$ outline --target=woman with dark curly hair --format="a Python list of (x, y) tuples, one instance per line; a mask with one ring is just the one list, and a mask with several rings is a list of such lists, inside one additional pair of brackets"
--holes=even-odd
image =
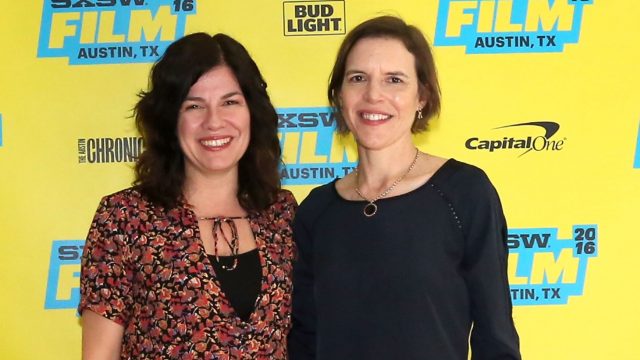
[(82, 260), (80, 311), (83, 324), (83, 359), (219, 359), (286, 359), (286, 338), (290, 325), (290, 298), (293, 249), (290, 224), (297, 205), (291, 193), (281, 189), (278, 169), (281, 153), (277, 132), (277, 116), (266, 90), (266, 84), (253, 60), (242, 45), (228, 36), (197, 33), (186, 36), (170, 45), (151, 71), (149, 90), (141, 93), (135, 109), (136, 125), (145, 142), (145, 149), (136, 163), (134, 186), (103, 198), (90, 228)]

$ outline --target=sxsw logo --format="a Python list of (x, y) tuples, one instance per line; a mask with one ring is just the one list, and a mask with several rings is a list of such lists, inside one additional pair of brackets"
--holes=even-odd
[(557, 228), (536, 228), (508, 229), (507, 245), (509, 249), (509, 280), (511, 296), (514, 305), (540, 305), (567, 304), (569, 298), (573, 296), (579, 296), (583, 294), (589, 260), (598, 256), (598, 227), (595, 223), (587, 225), (573, 225), (572, 230), (572, 236), (568, 239), (559, 239)]
[(147, 63), (155, 61), (164, 51), (169, 44), (184, 35), (187, 16), (195, 14), (195, 0), (44, 0), (43, 5), (38, 52), (38, 57), (59, 57), (68, 58), (71, 65), (82, 64)]
[(79, 284), (81, 261), (82, 254), (85, 242), (80, 240), (55, 240), (52, 244), (45, 303), (45, 309), (74, 309), (78, 306), (80, 298)]
[(342, 136), (335, 131), (336, 120), (332, 109), (328, 107), (303, 107), (299, 108), (278, 108), (278, 135), (283, 153), (282, 157), (284, 166), (280, 170), (281, 181), (285, 185), (315, 185), (324, 184), (331, 181), (337, 177), (343, 177), (352, 171), (356, 165), (358, 157), (354, 138), (351, 134)]
[(440, 0), (434, 42), (435, 46), (464, 46), (467, 54), (528, 53), (562, 52), (565, 44), (578, 43), (580, 36), (584, 9), (586, 5), (593, 5), (593, 0)]

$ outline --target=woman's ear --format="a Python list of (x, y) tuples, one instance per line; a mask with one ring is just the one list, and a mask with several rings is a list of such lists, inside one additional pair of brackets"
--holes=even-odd
[(418, 105), (419, 109), (423, 109), (426, 106), (428, 97), (429, 97), (429, 92), (427, 86), (423, 85), (421, 85), (420, 84), (418, 93), (419, 101)]

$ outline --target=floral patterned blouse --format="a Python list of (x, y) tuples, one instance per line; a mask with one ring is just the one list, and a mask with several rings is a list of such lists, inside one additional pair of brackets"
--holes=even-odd
[(88, 309), (125, 327), (124, 332), (121, 359), (287, 359), (286, 339), (290, 326), (292, 261), (295, 251), (291, 234), (291, 222), (298, 204), (291, 193), (285, 190), (280, 192), (276, 201), (266, 210), (249, 214), (249, 220), (259, 252), (262, 270), (262, 283), (255, 309), (247, 322), (241, 321), (221, 291), (212, 265), (206, 254), (201, 240), (196, 215), (184, 203), (168, 211), (150, 202), (135, 189), (130, 188), (103, 198), (97, 210), (88, 234), (82, 262), (79, 312)]

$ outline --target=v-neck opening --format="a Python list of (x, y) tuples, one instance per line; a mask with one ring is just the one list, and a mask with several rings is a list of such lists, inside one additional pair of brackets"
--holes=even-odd
[[(245, 324), (253, 322), (262, 299), (268, 290), (267, 277), (268, 276), (266, 243), (259, 235), (260, 229), (257, 220), (258, 212), (252, 212), (246, 216), (254, 238), (260, 261), (261, 274), (260, 289), (255, 301), (254, 306), (251, 313), (246, 321), (240, 318), (236, 310), (232, 305), (226, 293), (224, 292), (213, 265), (207, 256), (209, 255), (205, 250), (199, 227), (196, 225), (195, 237), (201, 252), (204, 256), (204, 262), (208, 275), (220, 294), (217, 300), (214, 296), (213, 301), (222, 303), (233, 311), (231, 316)], [(196, 219), (195, 214), (190, 210), (191, 215)]]

